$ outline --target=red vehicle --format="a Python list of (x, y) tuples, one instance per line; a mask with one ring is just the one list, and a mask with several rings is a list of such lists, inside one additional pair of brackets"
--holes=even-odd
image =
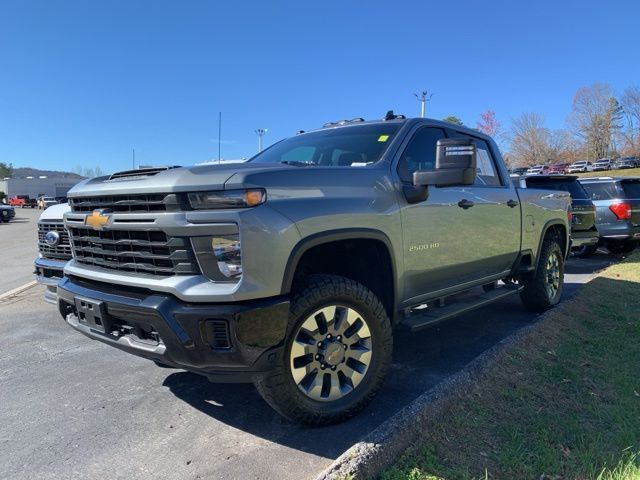
[(548, 174), (565, 174), (570, 164), (566, 163), (557, 163), (549, 166)]
[(24, 195), (17, 195), (9, 198), (9, 205), (11, 206), (24, 208), (27, 207), (33, 208), (37, 207), (37, 202), (36, 198), (32, 199), (28, 196)]

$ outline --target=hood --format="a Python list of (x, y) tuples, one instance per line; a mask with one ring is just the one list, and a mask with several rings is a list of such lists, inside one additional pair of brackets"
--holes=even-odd
[(72, 188), (66, 195), (70, 198), (82, 196), (131, 194), (164, 193), (206, 190), (223, 190), (227, 180), (237, 173), (242, 172), (258, 173), (276, 170), (288, 170), (300, 168), (282, 164), (252, 163), (236, 163), (234, 164), (213, 164), (185, 167), (172, 168), (158, 171), (154, 170), (149, 175), (118, 178), (113, 179), (109, 176), (99, 177), (83, 181)]
[(40, 216), (39, 221), (44, 220), (49, 221), (58, 220), (62, 222), (64, 213), (69, 212), (70, 208), (68, 203), (59, 204), (53, 205), (45, 209)]

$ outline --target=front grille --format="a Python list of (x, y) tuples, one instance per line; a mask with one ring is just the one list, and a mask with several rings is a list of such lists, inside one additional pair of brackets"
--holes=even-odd
[(180, 199), (176, 194), (141, 194), (85, 197), (70, 198), (69, 203), (72, 212), (91, 212), (97, 209), (105, 209), (110, 212), (118, 213), (141, 212), (152, 212), (175, 211), (181, 209)]
[(136, 231), (120, 230), (98, 231), (89, 228), (71, 227), (70, 232), (76, 262), (83, 264), (124, 272), (162, 276), (199, 274), (199, 270), (188, 239), (179, 237), (170, 237), (160, 231)]
[[(39, 251), (44, 258), (68, 260), (72, 258), (72, 251), (68, 233), (62, 222), (50, 222), (42, 221), (38, 223), (38, 245)], [(59, 245), (53, 246), (48, 245), (45, 241), (45, 235), (51, 231), (57, 232), (60, 237)]]

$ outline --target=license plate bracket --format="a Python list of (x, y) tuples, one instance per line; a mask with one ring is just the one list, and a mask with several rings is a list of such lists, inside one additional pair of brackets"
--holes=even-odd
[(104, 333), (106, 332), (107, 315), (104, 302), (81, 297), (75, 297), (75, 304), (79, 323), (99, 332)]

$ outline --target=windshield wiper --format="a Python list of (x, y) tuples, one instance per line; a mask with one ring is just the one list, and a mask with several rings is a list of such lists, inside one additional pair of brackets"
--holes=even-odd
[(299, 161), (289, 160), (284, 160), (279, 162), (279, 163), (296, 166), (314, 166), (317, 164), (313, 163)]

